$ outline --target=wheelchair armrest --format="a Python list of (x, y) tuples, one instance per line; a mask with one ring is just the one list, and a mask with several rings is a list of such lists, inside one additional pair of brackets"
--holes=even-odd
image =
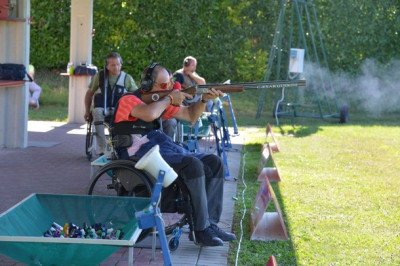
[(129, 160), (130, 160), (136, 163), (136, 162), (140, 160), (140, 157), (136, 155), (131, 155), (133, 156), (130, 156)]
[(116, 148), (128, 148), (132, 146), (133, 142), (132, 136), (130, 135), (114, 135), (112, 139), (113, 147)]

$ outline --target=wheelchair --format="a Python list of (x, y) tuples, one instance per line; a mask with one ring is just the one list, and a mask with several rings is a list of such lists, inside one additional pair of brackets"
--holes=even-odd
[[(90, 161), (96, 153), (97, 147), (96, 137), (97, 137), (95, 124), (96, 125), (105, 125), (106, 128), (108, 128), (107, 126), (111, 118), (111, 116), (107, 116), (105, 117), (105, 121), (94, 122), (92, 112), (90, 112), (90, 114), (89, 118), (86, 122), (86, 136), (85, 151), (87, 159)], [(109, 131), (107, 135), (106, 133), (106, 142), (108, 141), (109, 137)]]
[(86, 156), (89, 161), (91, 161), (93, 154), (94, 148), (95, 150), (94, 138), (95, 132), (95, 128), (93, 124), (93, 117), (91, 112), (89, 118), (86, 122), (86, 141), (85, 150)]
[[(92, 178), (87, 190), (87, 195), (114, 196), (143, 197), (151, 197), (152, 191), (156, 180), (146, 171), (135, 168), (135, 164), (140, 158), (136, 156), (131, 156), (128, 160), (122, 159), (118, 159), (117, 149), (130, 147), (133, 143), (130, 141), (130, 135), (115, 134), (114, 129), (109, 127), (108, 123), (104, 123), (111, 133), (112, 139), (112, 151), (110, 157), (110, 162), (99, 169)], [(182, 178), (178, 177), (170, 186), (162, 190), (160, 202), (160, 208), (164, 224), (164, 229), (165, 233), (168, 237), (168, 246), (170, 251), (174, 251), (178, 248), (182, 227), (188, 225), (190, 233), (193, 237), (195, 244), (197, 244), (194, 232), (194, 227), (191, 202), (189, 192)], [(140, 242), (150, 234), (152, 229), (143, 230), (137, 241)]]

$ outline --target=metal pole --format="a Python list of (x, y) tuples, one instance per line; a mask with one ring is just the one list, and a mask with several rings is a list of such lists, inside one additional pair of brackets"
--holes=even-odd
[[(266, 73), (264, 79), (264, 81), (268, 81), (270, 77), (272, 67), (276, 53), (276, 52), (280, 52), (277, 46), (278, 45), (278, 41), (283, 30), (283, 25), (286, 7), (287, 5), (286, 0), (282, 0), (281, 5), (281, 9), (280, 13), (276, 27), (273, 42), (273, 44), (270, 51), (269, 56)], [(262, 89), (262, 90), (261, 94), (259, 98), (258, 107), (256, 115), (256, 120), (260, 117), (263, 105), (266, 95), (266, 89)]]

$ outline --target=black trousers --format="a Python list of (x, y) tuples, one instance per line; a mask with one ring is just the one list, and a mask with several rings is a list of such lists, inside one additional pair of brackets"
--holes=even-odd
[(189, 190), (192, 202), (195, 230), (199, 231), (203, 230), (211, 224), (216, 224), (219, 222), (222, 211), (223, 202), (224, 170), (224, 165), (220, 157), (213, 154), (209, 154), (199, 159), (192, 156), (188, 156), (184, 157), (181, 163), (174, 163), (170, 165), (181, 178), (183, 178), (185, 184)]

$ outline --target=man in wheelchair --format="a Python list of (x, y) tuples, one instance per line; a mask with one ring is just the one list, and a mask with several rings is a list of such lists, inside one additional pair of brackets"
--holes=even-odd
[[(112, 113), (118, 101), (123, 94), (127, 92), (132, 92), (138, 89), (132, 76), (121, 70), (122, 64), (122, 59), (120, 55), (114, 51), (106, 55), (106, 64), (103, 70), (99, 71), (92, 79), (89, 85), (89, 88), (86, 93), (84, 101), (85, 105), (85, 113), (84, 117), (87, 122), (90, 115), (90, 109), (94, 95), (94, 108), (92, 112), (94, 122), (101, 122), (106, 121), (111, 118)], [(106, 145), (103, 123), (95, 125), (96, 129), (97, 138), (96, 138), (99, 149), (98, 153), (101, 157), (104, 153)]]
[[(222, 96), (222, 92), (211, 88), (211, 93), (205, 94), (195, 103), (190, 106), (181, 106), (184, 99), (193, 97), (179, 90), (174, 90), (167, 96), (149, 104), (144, 103), (141, 99), (141, 93), (150, 91), (172, 89), (173, 81), (167, 69), (158, 63), (153, 63), (142, 72), (140, 89), (131, 94), (123, 96), (120, 100), (114, 116), (113, 127), (116, 133), (124, 128), (129, 127), (134, 133), (144, 136), (138, 141), (141, 145), (136, 144), (135, 155), (141, 157), (154, 146), (158, 144), (160, 148), (160, 153), (163, 158), (175, 171), (184, 182), (189, 191), (193, 209), (194, 228), (196, 241), (205, 246), (222, 246), (224, 241), (231, 241), (237, 238), (233, 233), (224, 232), (217, 226), (222, 212), (223, 200), (224, 172), (224, 165), (219, 157), (213, 154), (197, 153), (191, 153), (173, 142), (172, 139), (159, 130), (161, 118), (166, 119), (174, 118), (191, 122), (196, 121), (203, 112), (207, 101)], [(125, 158), (129, 156), (125, 148), (119, 151), (120, 158)], [(189, 235), (190, 241), (194, 239)]]

